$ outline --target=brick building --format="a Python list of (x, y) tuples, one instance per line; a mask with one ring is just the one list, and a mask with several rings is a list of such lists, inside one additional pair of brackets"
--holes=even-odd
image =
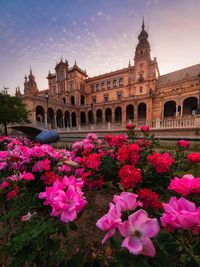
[(134, 61), (134, 66), (129, 62), (128, 67), (122, 69), (94, 77), (88, 77), (87, 73), (79, 67), (76, 63), (70, 68), (67, 61), (60, 61), (55, 67), (55, 73), (49, 72), (47, 77), (49, 88), (39, 92), (32, 70), (27, 78), (25, 75), (24, 92), (22, 96), (18, 88), (15, 93), (21, 96), (23, 100), (31, 111), (31, 119), (33, 123), (48, 125), (48, 127), (53, 128), (85, 127), (90, 125), (94, 125), (104, 127), (115, 125), (124, 125), (129, 121), (133, 121), (137, 124), (150, 123), (157, 120), (161, 120), (186, 117), (193, 117), (197, 112), (199, 107), (200, 89), (200, 64), (192, 66), (166, 74), (160, 76), (158, 65), (156, 58), (151, 59), (151, 51), (147, 33), (143, 22), (141, 31), (138, 37), (138, 43), (135, 50)]

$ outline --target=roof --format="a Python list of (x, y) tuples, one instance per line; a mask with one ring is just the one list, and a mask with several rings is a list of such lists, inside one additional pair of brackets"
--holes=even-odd
[(191, 78), (196, 76), (197, 77), (200, 73), (200, 64), (195, 64), (197, 65), (190, 66), (186, 68), (182, 69), (169, 73), (162, 75), (158, 78), (158, 80), (157, 85), (160, 86), (170, 83), (177, 82), (181, 80), (188, 79), (186, 78)]
[(118, 75), (125, 73), (131, 69), (132, 70), (135, 68), (132, 66), (130, 67), (128, 67), (121, 69), (113, 71), (103, 74), (97, 75), (98, 76), (89, 77), (87, 80), (87, 82), (92, 82), (100, 79), (104, 79), (109, 78), (113, 76)]

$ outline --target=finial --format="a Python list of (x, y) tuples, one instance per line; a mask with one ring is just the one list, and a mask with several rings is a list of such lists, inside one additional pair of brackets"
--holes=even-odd
[(143, 17), (142, 29), (143, 31), (145, 26), (144, 21), (144, 15)]
[(130, 58), (129, 61), (128, 67), (131, 67)]
[(74, 65), (76, 66), (77, 65), (76, 60), (75, 61)]
[(30, 73), (32, 76), (32, 70), (30, 65)]

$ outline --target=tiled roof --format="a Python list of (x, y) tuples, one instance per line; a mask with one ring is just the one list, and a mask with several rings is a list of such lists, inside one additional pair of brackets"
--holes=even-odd
[(160, 76), (157, 83), (158, 86), (161, 86), (169, 83), (178, 82), (178, 81), (197, 76), (200, 74), (200, 64), (196, 64), (198, 65), (195, 65), (179, 70), (169, 73), (165, 74)]

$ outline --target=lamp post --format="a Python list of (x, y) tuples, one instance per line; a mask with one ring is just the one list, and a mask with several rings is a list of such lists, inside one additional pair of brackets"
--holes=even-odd
[(48, 124), (48, 107), (49, 99), (49, 95), (47, 91), (45, 94), (46, 105), (47, 113), (47, 118), (46, 123), (47, 129), (49, 129)]

